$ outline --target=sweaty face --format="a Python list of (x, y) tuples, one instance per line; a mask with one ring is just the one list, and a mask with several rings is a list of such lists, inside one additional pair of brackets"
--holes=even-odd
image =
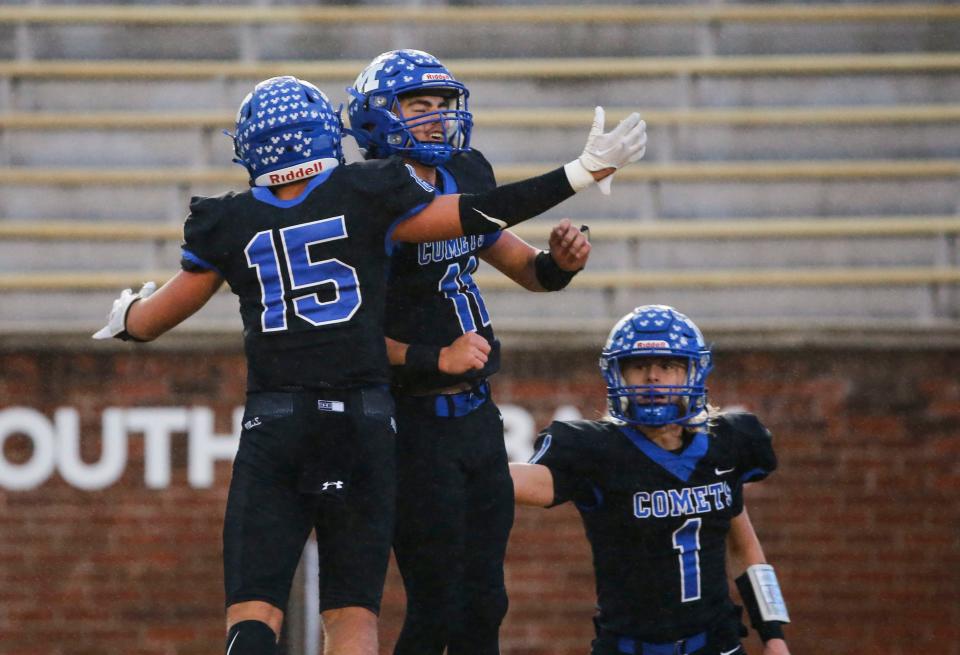
[(667, 395), (668, 387), (682, 386), (686, 383), (687, 373), (687, 360), (683, 358), (654, 356), (650, 357), (637, 357), (621, 361), (620, 366), (621, 374), (626, 384), (630, 386), (648, 386), (653, 393), (662, 390), (664, 394), (651, 397), (647, 395), (637, 398), (641, 404), (653, 403), (658, 404), (676, 403), (681, 402), (681, 397)]
[[(432, 95), (415, 95), (398, 98), (399, 108), (402, 119), (416, 119), (416, 117), (435, 112), (449, 109), (454, 101), (448, 97)], [(437, 115), (426, 119), (407, 128), (417, 141), (422, 142), (444, 143), (447, 139), (443, 122)]]

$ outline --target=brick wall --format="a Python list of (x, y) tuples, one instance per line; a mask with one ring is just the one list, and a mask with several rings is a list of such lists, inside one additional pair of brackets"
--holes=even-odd
[[(774, 432), (782, 469), (769, 480), (748, 490), (748, 507), (770, 560), (776, 564), (795, 623), (788, 629), (794, 653), (960, 653), (960, 418), (960, 352), (815, 349), (783, 350), (719, 348), (711, 389), (715, 403), (741, 405), (759, 414)], [(217, 463), (212, 487), (195, 485), (184, 435), (175, 433), (169, 444), (169, 480), (151, 489), (144, 481), (145, 439), (131, 432), (126, 466), (117, 480), (100, 490), (79, 490), (56, 473), (31, 490), (0, 490), (0, 653), (7, 655), (207, 655), (222, 651), (220, 531), (229, 463)], [(215, 415), (214, 433), (230, 433), (233, 407), (242, 402), (243, 360), (232, 347), (199, 352), (188, 349), (118, 347), (95, 350), (52, 347), (0, 349), (0, 410), (26, 406), (53, 421), (57, 408), (74, 408), (79, 420), (83, 460), (90, 464), (100, 458), (103, 411), (110, 407), (210, 407)], [(520, 509), (511, 540), (506, 571), (512, 604), (503, 632), (504, 652), (513, 655), (583, 655), (589, 642), (593, 587), (587, 546), (575, 512), (565, 507), (552, 510)], [(603, 409), (594, 351), (520, 351), (510, 348), (494, 389), (497, 401), (527, 407), (542, 428), (558, 405), (574, 404), (588, 417)], [(395, 570), (391, 570), (383, 619), (383, 652), (389, 652), (402, 616), (402, 593)], [(2, 446), (6, 463), (20, 466), (38, 454), (24, 434), (12, 434)]]

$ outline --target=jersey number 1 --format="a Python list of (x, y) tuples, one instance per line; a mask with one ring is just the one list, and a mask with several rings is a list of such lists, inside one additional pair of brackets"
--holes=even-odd
[[(350, 320), (360, 306), (362, 299), (356, 269), (337, 259), (328, 259), (315, 262), (310, 259), (309, 247), (316, 244), (348, 237), (343, 215), (283, 228), (279, 231), (283, 257), (282, 262), (271, 230), (258, 232), (248, 243), (244, 251), (249, 266), (256, 269), (263, 307), (261, 325), (264, 332), (287, 330), (287, 310), (292, 309), (295, 314), (314, 326), (321, 326)], [(322, 302), (317, 294), (316, 285), (333, 284), (334, 299)], [(281, 265), (285, 265), (292, 292), (287, 299)]]
[(680, 528), (673, 532), (673, 548), (679, 552), (678, 558), (680, 567), (681, 591), (681, 602), (688, 602), (697, 600), (701, 598), (700, 579), (699, 552), (700, 548), (699, 535), (701, 524), (701, 518), (688, 519)]

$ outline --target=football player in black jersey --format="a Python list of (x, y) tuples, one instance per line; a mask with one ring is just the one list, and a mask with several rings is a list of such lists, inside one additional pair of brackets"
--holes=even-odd
[(251, 190), (210, 198), (194, 198), (185, 226), (181, 271), (157, 291), (147, 284), (138, 294), (126, 289), (114, 303), (107, 325), (94, 336), (150, 341), (199, 310), (225, 281), (239, 298), (248, 368), (248, 396), (224, 523), (224, 561), (228, 635), (225, 649), (232, 655), (274, 654), (294, 572), (309, 531), (316, 528), (321, 569), (320, 585), (327, 654), (374, 655), (377, 651), (376, 621), (393, 533), (395, 481), (393, 401), (387, 389), (389, 369), (382, 325), (389, 252), (396, 240), (423, 241), (489, 233), (536, 215), (637, 158), (645, 138), (639, 116), (633, 115), (609, 133), (604, 133), (600, 108), (583, 154), (576, 161), (545, 175), (482, 193), (439, 196), (398, 158), (342, 166), (340, 119), (321, 90), (287, 75), (260, 82), (240, 105), (234, 139), (236, 158), (250, 173)]
[(753, 625), (764, 641), (764, 655), (787, 655), (782, 625), (790, 620), (772, 567), (767, 564), (744, 507), (743, 484), (763, 479), (777, 467), (770, 434), (754, 415), (741, 412), (721, 413), (707, 404), (706, 378), (711, 369), (711, 353), (695, 323), (669, 306), (650, 305), (637, 308), (615, 325), (599, 359), (607, 385), (609, 416), (599, 421), (553, 422), (539, 437), (531, 464), (510, 464), (518, 503), (550, 507), (572, 500), (580, 512), (593, 553), (598, 601), (592, 655), (731, 655), (743, 652), (740, 639), (747, 634), (728, 592), (726, 556)]
[[(507, 230), (474, 238), (397, 245), (392, 256), (384, 326), (397, 400), (398, 505), (394, 550), (407, 594), (406, 617), (393, 655), (497, 655), (499, 627), (508, 607), (502, 565), (515, 510), (500, 413), (491, 399), (488, 378), (499, 370), (500, 350), (484, 300), (472, 276), (482, 259), (531, 291), (561, 290), (585, 264), (591, 248), (585, 235), (566, 219), (551, 231), (549, 252), (540, 251)], [(493, 169), (480, 152), (470, 147), (472, 116), (468, 108), (468, 90), (433, 55), (417, 50), (393, 50), (377, 56), (360, 74), (350, 92), (350, 129), (368, 160), (399, 155), (440, 193), (480, 192), (496, 187)]]

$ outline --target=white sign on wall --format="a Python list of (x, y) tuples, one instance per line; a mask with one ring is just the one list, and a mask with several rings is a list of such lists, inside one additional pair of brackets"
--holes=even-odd
[[(30, 407), (11, 407), (0, 410), (0, 488), (15, 491), (36, 489), (57, 473), (71, 486), (84, 490), (97, 490), (109, 487), (120, 479), (128, 466), (128, 444), (132, 438), (143, 438), (144, 484), (149, 489), (164, 489), (171, 485), (171, 447), (173, 438), (187, 438), (187, 481), (192, 488), (210, 488), (215, 482), (215, 464), (220, 461), (232, 461), (238, 447), (243, 408), (233, 410), (232, 434), (217, 434), (214, 429), (214, 411), (207, 407), (188, 407), (166, 407), (106, 408), (101, 415), (100, 430), (101, 446), (99, 460), (87, 463), (80, 456), (81, 438), (79, 412), (73, 407), (59, 407), (51, 417)], [(525, 461), (532, 455), (537, 426), (531, 413), (521, 406), (506, 404), (499, 407), (503, 415), (506, 447), (511, 461)], [(10, 461), (4, 453), (5, 442), (16, 435), (30, 441), (31, 451), (25, 461)], [(580, 413), (575, 406), (566, 405), (556, 409), (554, 419), (571, 420), (580, 418)]]

